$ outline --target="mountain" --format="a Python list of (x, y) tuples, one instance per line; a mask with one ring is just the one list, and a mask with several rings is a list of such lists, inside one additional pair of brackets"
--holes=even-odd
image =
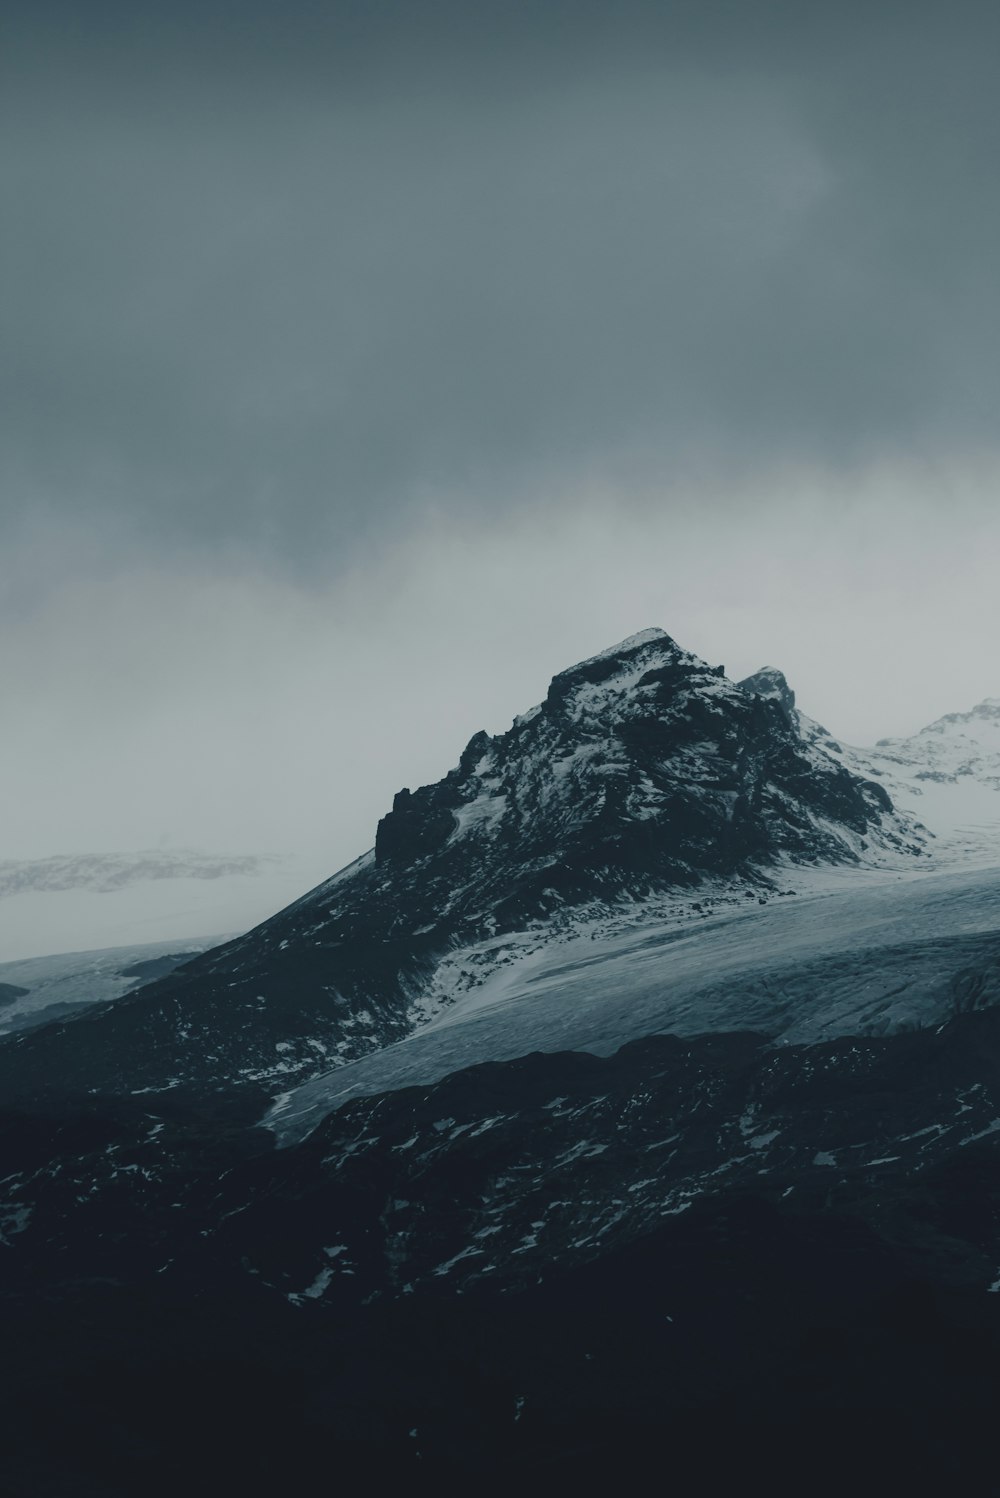
[(116, 1095), (174, 1089), (270, 1091), (402, 1039), (454, 1000), (456, 991), (510, 959), (502, 938), (516, 934), (542, 944), (552, 935), (657, 896), (769, 894), (784, 871), (801, 866), (879, 864), (921, 856), (926, 841), (918, 823), (896, 812), (883, 786), (858, 774), (803, 737), (784, 703), (751, 684), (737, 685), (657, 630), (647, 630), (554, 677), (544, 701), (495, 738), (476, 733), (445, 778), (415, 791), (401, 790), (377, 830), (374, 850), (252, 932), (189, 963), (141, 994), (0, 1051), (0, 1088), (21, 1099), (59, 1087)]
[[(993, 797), (989, 703), (904, 741), (853, 750), (800, 712), (785, 677), (770, 667), (737, 684), (653, 630), (556, 676), (544, 701), (495, 738), (477, 735), (442, 781), (398, 795), (368, 854), (249, 934), (198, 956), (133, 993), (0, 1044), (0, 1312), (2, 1320), (0, 1486), (14, 1498), (116, 1498), (183, 1491), (255, 1494), (326, 1484), (411, 1490), (639, 1488), (656, 1471), (683, 1491), (725, 1491), (757, 1469), (774, 1492), (964, 1488), (993, 1456), (1000, 1359), (1000, 845), (982, 819), (975, 838), (911, 810), (966, 791)], [(153, 976), (150, 951), (114, 968), (119, 983)]]

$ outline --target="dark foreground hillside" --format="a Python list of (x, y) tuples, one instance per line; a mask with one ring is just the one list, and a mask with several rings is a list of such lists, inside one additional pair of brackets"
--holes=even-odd
[[(299, 1490), (332, 1494), (400, 1480), (488, 1490), (508, 1480), (532, 1492), (598, 1481), (636, 1491), (645, 1472), (654, 1491), (722, 1491), (731, 1482), (765, 1481), (765, 1491), (823, 1491), (842, 1482), (863, 1493), (940, 1482), (966, 1492), (992, 1452), (1000, 1383), (1000, 1301), (914, 1273), (906, 1258), (850, 1215), (783, 1212), (759, 1197), (740, 1195), (714, 1201), (585, 1267), (551, 1271), (539, 1285), (506, 1295), (436, 1293), (312, 1314), (218, 1285), (197, 1296), (91, 1284), (53, 1301), (4, 1306), (4, 1491), (12, 1495), (256, 1494)], [(930, 1217), (977, 1183), (946, 1172), (922, 1204)], [(980, 1160), (964, 1170), (994, 1178), (995, 1162)]]
[(1000, 1015), (964, 1015), (941, 1031), (774, 1051), (760, 1036), (652, 1037), (607, 1059), (569, 1054), (475, 1068), (433, 1086), (351, 1103), (297, 1148), (276, 1152), (266, 1133), (191, 1117), (77, 1112), (73, 1118), (8, 1118), (3, 1147), (21, 1151), (20, 1193), (7, 1202), (0, 1407), (4, 1411), (3, 1493), (129, 1498), (134, 1494), (382, 1491), (399, 1481), (409, 1490), (588, 1489), (722, 1492), (748, 1482), (769, 1492), (972, 1489), (975, 1474), (991, 1455), (1000, 1384), (1000, 1138)]

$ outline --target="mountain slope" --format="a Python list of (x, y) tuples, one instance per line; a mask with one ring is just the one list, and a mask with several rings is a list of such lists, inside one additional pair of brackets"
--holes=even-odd
[(603, 1056), (648, 1034), (696, 1035), (754, 1029), (774, 1044), (811, 1043), (845, 1035), (872, 1036), (944, 1023), (958, 1012), (1000, 1003), (1000, 869), (887, 877), (853, 870), (826, 877), (827, 891), (770, 901), (765, 909), (745, 900), (687, 919), (666, 919), (647, 904), (636, 908), (632, 925), (586, 928), (519, 955), (515, 943), (508, 943), (509, 961), (458, 998), (440, 1017), (397, 1044), (321, 1074), (283, 1093), (267, 1118), (283, 1143), (297, 1139), (353, 1096), (435, 1082), (464, 1066), (572, 1048)]
[[(427, 1282), (527, 1285), (554, 1260), (582, 1263), (722, 1190), (795, 1191), (814, 1205), (828, 1194), (913, 1179), (970, 1150), (1000, 1151), (1000, 1012), (957, 1014), (937, 1029), (776, 1048), (750, 1031), (686, 1037), (652, 1035), (602, 1059), (586, 1053), (553, 1052), (459, 1070), (429, 1086), (403, 1088), (355, 1101), (326, 1117), (309, 1139), (287, 1150), (271, 1151), (259, 1130), (207, 1142), (203, 1131), (121, 1106), (72, 1121), (55, 1148), (43, 1129), (24, 1129), (0, 1113), (0, 1155), (19, 1147), (22, 1170), (4, 1183), (9, 1275), (28, 1281), (43, 1270), (51, 1284), (75, 1284), (80, 1274), (104, 1272), (132, 1281), (164, 1273), (199, 1280), (208, 1261), (225, 1261), (227, 1271), (291, 1301), (335, 1301)], [(987, 1249), (991, 1234), (960, 1270), (987, 1287), (1000, 1271)], [(64, 1139), (75, 1130), (78, 1150), (68, 1155)]]
[(255, 931), (192, 962), (136, 997), (0, 1049), (0, 1088), (19, 1099), (59, 1087), (119, 1094), (178, 1088), (217, 1091), (277, 1087), (403, 1038), (447, 999), (430, 981), (450, 953), (525, 930), (548, 934), (585, 913), (614, 910), (649, 895), (736, 880), (768, 890), (776, 870), (800, 864), (876, 862), (922, 852), (921, 829), (895, 812), (888, 794), (804, 740), (788, 711), (769, 696), (731, 682), (658, 630), (648, 630), (554, 677), (545, 700), (497, 738), (476, 734), (449, 775), (433, 785), (400, 792), (379, 825), (374, 850)]
[(836, 1429), (837, 1492), (849, 1481), (866, 1492), (879, 1453), (878, 1491), (912, 1471), (961, 1478), (993, 1453), (1000, 1345), (1000, 1030), (996, 1013), (962, 1015), (939, 1031), (774, 1050), (758, 1036), (652, 1037), (607, 1059), (559, 1053), (460, 1072), (436, 1085), (358, 1101), (327, 1119), (307, 1143), (274, 1153), (257, 1131), (207, 1132), (134, 1107), (53, 1122), (0, 1117), (0, 1154), (15, 1157), (0, 1204), (5, 1346), (0, 1388), (9, 1427), (0, 1458), (5, 1492), (121, 1495), (192, 1490), (267, 1493), (335, 1468), (339, 1480), (457, 1475), (484, 1485), (501, 1470), (534, 1490), (600, 1472), (639, 1487), (667, 1443), (671, 1474), (695, 1491), (709, 1473), (744, 1481), (747, 1455), (795, 1478), (776, 1491), (827, 1490), (808, 1467)]

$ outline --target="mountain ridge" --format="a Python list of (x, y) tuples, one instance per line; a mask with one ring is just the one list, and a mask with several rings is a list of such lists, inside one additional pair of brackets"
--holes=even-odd
[(72, 1034), (51, 1028), (0, 1052), (0, 1080), (22, 1097), (50, 1074), (77, 1077), (79, 1087), (115, 1092), (183, 1088), (280, 1088), (350, 1057), (396, 1042), (430, 1017), (425, 1000), (431, 976), (450, 952), (507, 932), (554, 927), (575, 909), (610, 909), (660, 891), (687, 891), (729, 880), (769, 892), (776, 868), (790, 864), (844, 864), (920, 856), (924, 841), (913, 821), (896, 814), (886, 791), (807, 743), (781, 704), (732, 682), (660, 630), (646, 630), (555, 675), (543, 702), (500, 735), (474, 734), (454, 769), (434, 784), (400, 792), (378, 826), (375, 849), (260, 926), (106, 1010), (70, 1021)]

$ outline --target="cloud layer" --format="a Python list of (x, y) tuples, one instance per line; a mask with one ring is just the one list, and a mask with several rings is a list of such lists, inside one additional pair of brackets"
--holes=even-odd
[(996, 442), (998, 294), (994, 267), (1000, 224), (995, 178), (999, 128), (991, 61), (998, 23), (994, 6), (821, 6), (314, 5), (92, 8), (15, 14), (5, 109), (5, 306), (5, 527), (53, 519), (109, 549), (167, 547), (329, 570), (440, 513), (495, 519), (601, 473), (623, 493), (665, 505), (679, 476), (714, 475), (719, 514), (741, 504), (741, 475), (793, 460), (841, 468), (896, 452), (938, 461)]

